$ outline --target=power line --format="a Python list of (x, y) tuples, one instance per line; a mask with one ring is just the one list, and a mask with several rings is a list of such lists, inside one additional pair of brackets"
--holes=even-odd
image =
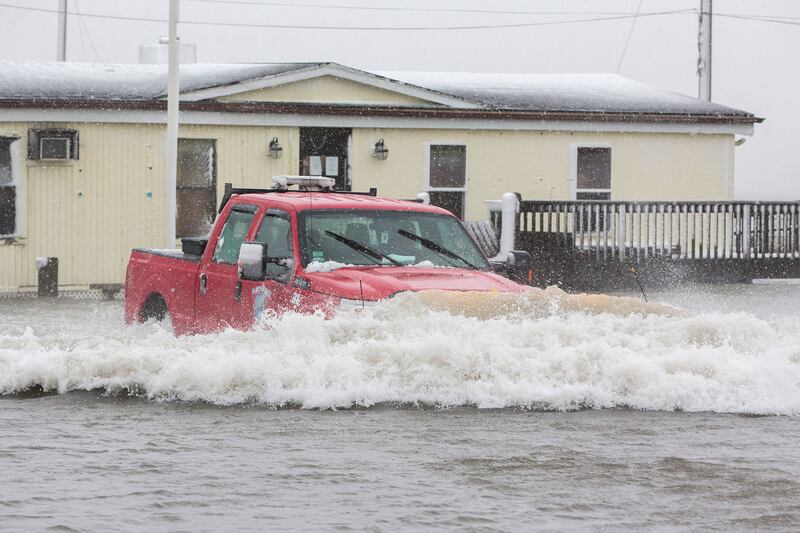
[[(142, 22), (154, 22), (165, 23), (169, 21), (166, 19), (157, 19), (141, 17), (131, 17), (108, 15), (84, 13), (80, 13), (73, 11), (68, 11), (68, 15), (80, 17), (105, 19), (114, 20), (122, 20)], [(37, 8), (25, 6), (12, 5), (4, 4), (0, 4), (0, 7), (27, 11), (49, 13), (58, 13), (58, 10), (42, 8)]]
[[(84, 45), (83, 36), (84, 32), (86, 33), (87, 39), (94, 54), (95, 61), (99, 62), (99, 55), (95, 46), (90, 32), (84, 21), (81, 17), (78, 17), (78, 23), (81, 30), (80, 34), (81, 36), (81, 43), (84, 50), (84, 56), (87, 56)], [(80, 15), (79, 10), (78, 0), (72, 0), (75, 7), (75, 13)]]
[[(283, 7), (340, 10), (382, 11), (405, 12), (440, 13), (504, 14), (517, 15), (558, 15), (577, 16), (586, 15), (599, 16), (606, 15), (613, 16), (622, 15), (633, 16), (635, 21), (641, 5), (637, 8), (637, 12), (619, 11), (544, 11), (510, 10), (471, 9), (457, 8), (421, 8), (374, 6), (340, 5), (309, 3), (279, 2), (254, 0), (186, 0), (190, 2), (229, 5), (243, 5), (269, 7)], [(759, 15), (737, 14), (714, 13), (713, 16), (719, 16), (759, 21), (780, 23), (784, 20), (796, 20), (800, 21), (800, 17), (776, 15)], [(675, 13), (698, 13), (699, 9), (691, 8), (683, 10), (676, 10)]]
[[(369, 31), (438, 31), (461, 30), (503, 29), (527, 27), (574, 24), (620, 20), (631, 18), (638, 15), (624, 15), (568, 20), (546, 21), (522, 23), (479, 25), (442, 26), (330, 26), (306, 25), (263, 24), (251, 23), (234, 23), (187, 20), (182, 20), (180, 24), (189, 25), (206, 25), (224, 27), (240, 27), (286, 29), (330, 30)], [(167, 23), (168, 19), (109, 15), (90, 13), (80, 13), (70, 12), (69, 14), (81, 17), (155, 23)], [(694, 13), (695, 9), (685, 9), (638, 14), (639, 17)], [(57, 10), (4, 4), (0, 4), (0, 7), (37, 12), (57, 13)]]
[[(180, 24), (189, 25), (200, 25), (226, 27), (268, 28), (273, 29), (368, 31), (449, 31), (495, 29), (505, 29), (529, 27), (563, 25), (613, 21), (634, 18), (681, 14), (696, 13), (697, 9), (684, 9), (667, 11), (627, 14), (579, 19), (500, 24), (446, 26), (342, 26), (298, 25), (243, 23), (230, 23), (214, 21), (183, 20)], [(799, 26), (798, 17), (768, 16), (715, 13), (716, 16), (745, 20)], [(113, 20), (167, 24), (168, 19), (127, 16), (108, 15), (93, 13), (80, 13), (71, 10), (68, 14), (79, 17)], [(0, 7), (28, 11), (58, 14), (58, 10), (5, 4), (0, 3)], [(530, 11), (525, 14), (536, 14)], [(337, 6), (344, 8), (348, 6)]]
[[(577, 24), (618, 20), (622, 20), (634, 17), (634, 15), (619, 15), (613, 16), (566, 20), (497, 24), (465, 25), (443, 26), (386, 26), (382, 27), (366, 26), (331, 26), (260, 24), (252, 23), (225, 23), (193, 21), (181, 21), (182, 24), (212, 25), (242, 27), (292, 29), (339, 30), (380, 31), (444, 31), (498, 29), (504, 29), (543, 26)], [(691, 13), (695, 11), (685, 9), (641, 14), (638, 16), (654, 16)]]
[[(382, 11), (405, 12), (442, 13), (502, 14), (521, 15), (591, 15), (595, 16), (602, 15), (634, 15), (634, 12), (624, 11), (539, 11), (517, 10), (499, 10), (452, 8), (425, 8), (403, 7), (343, 5), (308, 3), (280, 2), (252, 0), (186, 0), (190, 2), (230, 5), (243, 5), (269, 7), (284, 7), (341, 10)], [(696, 9), (686, 10), (696, 12)]]
[(721, 13), (714, 13), (714, 16), (743, 20), (763, 22), (788, 25), (796, 26), (800, 26), (800, 17), (769, 16), (755, 15), (745, 15)]
[(640, 11), (643, 4), (644, 0), (640, 0), (637, 8), (635, 16), (631, 24), (630, 30), (627, 37), (625, 44), (620, 57), (616, 71), (617, 75), (620, 72), (622, 64), (628, 48)]

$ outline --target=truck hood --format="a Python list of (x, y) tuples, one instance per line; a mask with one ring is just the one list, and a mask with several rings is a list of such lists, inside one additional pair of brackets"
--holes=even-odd
[(312, 290), (347, 299), (362, 299), (361, 291), (363, 286), (363, 300), (381, 300), (403, 291), (441, 290), (458, 291), (484, 291), (523, 292), (525, 287), (510, 280), (490, 272), (452, 268), (400, 267), (343, 267), (330, 272), (321, 272), (307, 273), (302, 276), (310, 281)]

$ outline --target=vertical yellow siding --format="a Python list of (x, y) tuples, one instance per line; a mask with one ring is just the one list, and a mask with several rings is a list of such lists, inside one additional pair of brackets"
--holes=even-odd
[[(20, 136), (22, 161), (18, 192), (21, 206), (20, 237), (16, 242), (0, 241), (0, 291), (28, 290), (36, 286), (35, 257), (52, 256), (59, 257), (59, 283), (65, 287), (85, 287), (92, 283), (122, 283), (130, 250), (135, 247), (161, 247), (165, 246), (164, 159), (164, 126), (147, 124), (46, 124), (0, 123), (0, 134)], [(354, 189), (363, 190), (376, 185), (381, 196), (412, 198), (425, 186), (425, 143), (462, 143), (467, 145), (467, 175), (466, 214), (468, 219), (485, 218), (484, 200), (499, 198), (503, 192), (515, 191), (530, 199), (571, 198), (570, 153), (573, 145), (602, 143), (612, 147), (612, 192), (614, 199), (730, 199), (733, 193), (733, 135), (646, 134), (397, 129), (354, 129), (351, 162)], [(218, 126), (181, 126), (180, 137), (217, 139), (217, 171), (218, 201), (226, 181), (245, 187), (270, 187), (272, 175), (298, 173), (299, 127)], [(80, 133), (80, 160), (65, 162), (27, 161), (27, 129), (33, 127), (76, 128)], [(372, 147), (382, 137), (390, 151), (388, 160), (380, 161), (372, 157)], [(284, 148), (281, 159), (268, 157), (267, 144), (275, 136)]]
[[(353, 187), (359, 190), (377, 185), (380, 195), (412, 199), (425, 185), (425, 144), (463, 144), (467, 145), (467, 164), (466, 219), (485, 218), (484, 200), (500, 198), (503, 192), (520, 192), (525, 199), (571, 199), (574, 186), (570, 160), (573, 146), (601, 144), (612, 147), (612, 198), (622, 200), (732, 199), (733, 193), (733, 135), (701, 135), (646, 133), (601, 133), (453, 130), (356, 129), (353, 135)], [(373, 144), (382, 137), (391, 154), (384, 162), (372, 157)], [(730, 183), (725, 187), (726, 165)]]
[[(20, 136), (22, 160), (18, 191), (21, 211), (20, 237), (14, 241), (0, 241), (0, 292), (34, 289), (36, 283), (35, 258), (41, 256), (59, 257), (59, 283), (64, 287), (85, 287), (93, 283), (121, 283), (132, 247), (163, 247), (165, 234), (164, 147), (163, 126), (143, 124), (38, 124), (34, 127), (74, 128), (80, 131), (80, 158), (77, 162), (27, 161), (27, 130), (34, 124), (0, 124), (0, 135), (14, 134)], [(271, 186), (271, 175), (297, 172), (297, 128), (202, 127), (186, 126), (179, 131), (182, 137), (217, 139), (217, 172), (218, 198), (221, 198), (225, 180), (244, 186)], [(267, 156), (267, 143), (276, 135), (285, 148), (282, 157), (276, 160)]]
[(431, 106), (431, 102), (421, 99), (331, 76), (322, 77), (299, 81), (284, 85), (239, 93), (218, 98), (222, 101), (300, 102), (323, 103), (345, 103), (393, 105), (406, 106)]

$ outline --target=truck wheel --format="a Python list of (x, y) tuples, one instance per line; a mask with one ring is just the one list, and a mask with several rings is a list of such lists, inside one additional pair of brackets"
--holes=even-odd
[(148, 296), (140, 311), (140, 322), (144, 322), (152, 318), (159, 322), (163, 321), (169, 317), (169, 312), (165, 301), (161, 295), (157, 293), (154, 293)]

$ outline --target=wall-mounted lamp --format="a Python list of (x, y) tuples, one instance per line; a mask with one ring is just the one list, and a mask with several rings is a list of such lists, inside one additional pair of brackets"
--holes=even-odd
[(373, 153), (374, 157), (380, 160), (386, 160), (388, 157), (389, 149), (385, 147), (384, 139), (382, 138), (375, 143)]
[(736, 140), (735, 139), (734, 145), (736, 146), (740, 146), (746, 142), (746, 138), (742, 137)]
[(277, 159), (281, 157), (283, 150), (279, 142), (277, 137), (273, 137), (269, 143), (268, 148), (269, 153), (272, 158)]

